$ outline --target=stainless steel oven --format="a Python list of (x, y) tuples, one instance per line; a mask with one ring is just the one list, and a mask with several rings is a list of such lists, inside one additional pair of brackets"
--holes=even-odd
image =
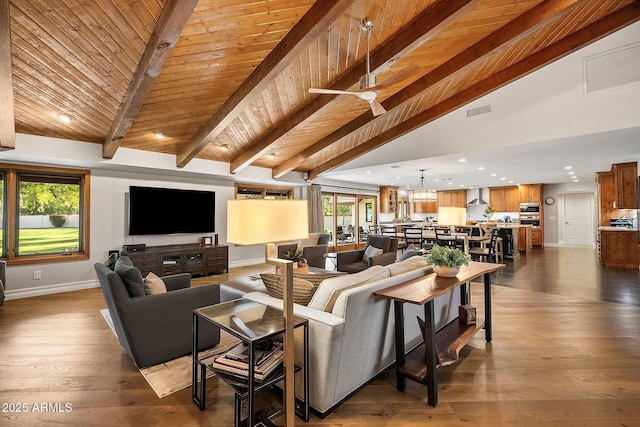
[(530, 225), (534, 227), (540, 227), (540, 216), (538, 215), (523, 215), (521, 214), (519, 218), (520, 222), (520, 224), (525, 225)]
[(520, 213), (540, 213), (540, 204), (538, 203), (520, 203)]

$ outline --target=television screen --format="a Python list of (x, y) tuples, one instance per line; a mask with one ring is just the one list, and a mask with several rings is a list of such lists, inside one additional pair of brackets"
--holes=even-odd
[(129, 235), (148, 235), (215, 232), (214, 222), (215, 206), (215, 192), (205, 191), (159, 188), (130, 186), (129, 193)]

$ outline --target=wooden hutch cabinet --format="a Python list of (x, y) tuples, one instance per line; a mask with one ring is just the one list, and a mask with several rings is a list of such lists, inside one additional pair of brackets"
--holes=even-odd
[(396, 213), (398, 208), (398, 186), (380, 186), (380, 209), (381, 213)]

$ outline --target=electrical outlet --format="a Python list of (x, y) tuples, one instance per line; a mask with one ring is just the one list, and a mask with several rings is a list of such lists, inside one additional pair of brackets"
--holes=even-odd
[(41, 271), (37, 270), (35, 271), (33, 271), (33, 280), (40, 280), (42, 276), (41, 273)]

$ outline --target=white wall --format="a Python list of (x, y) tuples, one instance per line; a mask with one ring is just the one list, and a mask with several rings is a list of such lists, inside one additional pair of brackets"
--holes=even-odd
[(543, 200), (547, 197), (553, 197), (556, 202), (552, 205), (548, 205), (544, 204), (543, 208), (544, 224), (544, 245), (555, 246), (559, 244), (560, 238), (562, 231), (560, 222), (561, 218), (559, 206), (563, 204), (562, 198), (564, 194), (570, 194), (585, 193), (592, 194), (594, 199), (594, 213), (596, 208), (595, 204), (597, 199), (597, 183), (594, 181), (581, 181), (577, 183), (551, 184), (547, 184), (543, 186)]
[[(221, 244), (226, 244), (226, 202), (234, 197), (234, 182), (257, 182), (294, 186), (295, 198), (306, 198), (305, 182), (298, 175), (288, 174), (288, 181), (272, 181), (269, 170), (251, 167), (234, 177), (228, 171), (228, 164), (222, 168), (218, 162), (209, 162), (197, 159), (184, 170), (175, 168), (175, 156), (121, 148), (114, 159), (106, 161), (101, 158), (101, 145), (18, 134), (16, 150), (0, 152), (0, 161), (10, 163), (26, 162), (33, 164), (79, 167), (91, 170), (90, 221), (90, 259), (83, 261), (75, 261), (9, 266), (7, 270), (6, 299), (11, 299), (98, 286), (93, 264), (106, 262), (108, 250), (120, 250), (123, 244), (144, 243), (148, 246), (199, 242), (203, 234), (193, 234), (158, 236), (127, 236), (126, 224), (125, 194), (131, 185), (216, 191), (216, 206), (215, 227)], [(264, 246), (241, 247), (229, 245), (229, 259), (232, 266), (257, 263), (264, 259)], [(33, 280), (34, 271), (41, 271), (41, 279)]]

